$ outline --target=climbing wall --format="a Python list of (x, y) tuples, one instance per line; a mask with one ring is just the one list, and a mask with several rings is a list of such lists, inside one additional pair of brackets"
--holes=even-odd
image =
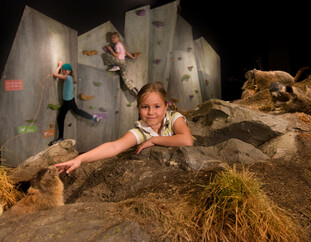
[[(140, 55), (134, 59), (126, 58), (127, 72), (127, 77), (134, 82), (135, 86), (139, 89), (144, 85), (148, 83), (148, 67), (149, 45), (149, 30), (150, 8), (149, 6), (146, 6), (126, 12), (125, 19), (125, 35), (124, 33), (125, 44), (127, 51), (131, 53), (137, 53)], [(136, 98), (126, 87), (123, 83), (121, 83), (122, 89), (119, 108), (120, 112), (119, 117), (119, 126), (118, 131), (120, 137), (124, 135), (129, 129), (133, 128), (134, 123), (138, 118), (138, 114)]]
[[(77, 43), (77, 32), (26, 6), (17, 31), (15, 38), (0, 81), (0, 133), (1, 163), (11, 166), (15, 166), (29, 157), (48, 147), (47, 145), (50, 141), (54, 140), (57, 133), (56, 119), (59, 105), (61, 101), (62, 82), (51, 77), (51, 74), (57, 66), (58, 59), (72, 64), (74, 70), (77, 70), (77, 59), (76, 55)], [(66, 118), (65, 138), (76, 138), (76, 122), (74, 117), (69, 113)]]
[[(99, 124), (93, 127), (91, 121), (82, 118), (78, 118), (78, 130), (77, 147), (79, 151), (84, 152), (89, 150), (105, 142), (114, 140), (118, 138), (118, 133), (119, 117), (120, 113), (119, 109), (120, 99), (122, 91), (120, 87), (120, 75), (116, 72), (108, 72), (108, 66), (104, 65), (102, 56), (105, 51), (104, 47), (108, 45), (111, 38), (111, 33), (118, 32), (111, 22), (109, 21), (83, 34), (78, 37), (78, 90), (77, 92), (78, 96), (77, 103), (80, 108), (92, 114), (96, 114), (101, 120)], [(120, 39), (123, 43), (123, 38), (120, 34)]]
[(117, 139), (118, 117), (119, 116), (118, 105), (120, 98), (120, 86), (119, 77), (113, 74), (110, 74), (104, 70), (80, 64), (78, 66), (78, 92), (79, 108), (101, 119), (99, 123), (95, 125), (89, 120), (78, 117), (77, 148), (80, 152), (85, 152), (105, 142)]
[(221, 99), (221, 64), (219, 55), (215, 51), (203, 37), (202, 37), (194, 41), (195, 51), (196, 61), (197, 59), (198, 72), (202, 94), (203, 101), (205, 101), (212, 98), (216, 98)]
[(193, 109), (197, 107), (202, 101), (198, 75), (196, 61), (194, 54), (194, 50), (192, 29), (191, 25), (180, 16), (178, 16), (174, 40), (174, 45), (173, 50), (170, 54), (170, 60), (171, 64), (169, 76), (168, 87), (168, 95), (171, 101), (175, 103), (179, 108), (184, 109)]
[(150, 25), (149, 48), (149, 76), (148, 81), (149, 83), (162, 82), (167, 89), (170, 66), (170, 53), (173, 48), (176, 25), (179, 1), (175, 1), (168, 4), (150, 10)]

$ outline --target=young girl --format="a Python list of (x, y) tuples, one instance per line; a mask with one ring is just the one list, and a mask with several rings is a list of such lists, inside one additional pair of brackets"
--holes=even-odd
[(55, 165), (59, 170), (60, 173), (64, 171), (68, 173), (79, 167), (82, 163), (96, 161), (113, 157), (126, 150), (136, 145), (138, 145), (135, 153), (139, 153), (144, 149), (155, 145), (166, 146), (193, 146), (193, 139), (190, 131), (185, 121), (185, 117), (180, 114), (180, 113), (172, 111), (167, 111), (168, 105), (167, 94), (160, 84), (147, 84), (140, 89), (137, 98), (137, 107), (138, 107), (141, 120), (135, 123), (135, 128), (130, 130), (122, 137), (116, 141), (105, 143), (88, 152), (81, 155), (72, 160)]
[[(59, 134), (58, 139), (49, 143), (49, 145), (52, 145), (62, 140), (63, 140), (64, 126), (64, 122), (66, 115), (69, 110), (71, 110), (76, 114), (84, 118), (89, 119), (96, 123), (99, 122), (99, 118), (79, 109), (78, 108), (75, 102), (73, 91), (73, 85), (75, 82), (73, 73), (71, 65), (67, 63), (63, 64), (59, 60), (58, 65), (58, 66), (54, 72), (53, 71), (53, 76), (60, 79), (64, 80), (62, 95), (63, 103), (60, 109), (59, 116), (58, 114), (57, 121), (59, 130)], [(61, 74), (59, 74), (60, 69), (62, 69)]]
[(104, 62), (105, 65), (112, 66), (108, 71), (119, 71), (120, 69), (120, 75), (122, 79), (126, 85), (129, 90), (131, 90), (137, 95), (138, 91), (133, 82), (133, 81), (128, 79), (126, 74), (126, 70), (125, 57), (128, 56), (132, 59), (134, 59), (137, 57), (137, 53), (133, 55), (126, 51), (126, 50), (124, 46), (120, 41), (118, 32), (115, 32), (111, 34), (111, 42), (113, 46), (113, 47), (109, 45), (105, 46), (105, 49), (109, 52), (103, 54), (103, 58)]

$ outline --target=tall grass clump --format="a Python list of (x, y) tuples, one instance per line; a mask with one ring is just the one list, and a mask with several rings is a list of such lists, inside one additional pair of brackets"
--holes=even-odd
[(198, 207), (197, 214), (195, 219), (198, 226), (201, 230), (201, 240), (204, 241), (299, 241), (299, 231), (298, 227), (290, 218), (286, 212), (274, 205), (263, 192), (260, 188), (260, 183), (252, 177), (250, 173), (244, 170), (239, 172), (230, 168), (217, 174), (212, 182), (206, 186), (201, 196), (202, 200)]
[(16, 188), (11, 181), (9, 176), (8, 173), (9, 168), (6, 168), (0, 165), (0, 206), (5, 210), (16, 203), (16, 201), (17, 201), (23, 196), (21, 192), (16, 189)]

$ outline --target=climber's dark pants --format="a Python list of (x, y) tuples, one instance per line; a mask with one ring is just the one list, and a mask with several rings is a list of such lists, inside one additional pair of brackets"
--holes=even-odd
[(63, 100), (63, 103), (60, 109), (59, 116), (58, 114), (57, 120), (59, 132), (59, 137), (57, 138), (63, 138), (64, 128), (64, 122), (66, 115), (69, 110), (72, 110), (75, 114), (87, 119), (92, 119), (92, 115), (78, 108), (75, 102), (75, 101), (74, 97), (72, 100), (68, 101)]

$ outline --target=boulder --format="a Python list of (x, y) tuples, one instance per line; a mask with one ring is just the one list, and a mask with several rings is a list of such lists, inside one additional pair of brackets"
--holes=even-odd
[(257, 147), (263, 144), (273, 138), (285, 133), (287, 129), (288, 123), (286, 120), (280, 118), (275, 115), (261, 112), (236, 104), (231, 103), (216, 99), (211, 99), (203, 104), (199, 109), (193, 112), (190, 116), (191, 121), (188, 122), (193, 135), (196, 139), (196, 144), (203, 146), (212, 146), (232, 138), (242, 140), (242, 141), (253, 145)]
[(12, 181), (15, 183), (26, 181), (29, 181), (41, 168), (45, 168), (51, 165), (58, 163), (64, 162), (74, 158), (78, 155), (78, 151), (74, 149), (74, 144), (75, 146), (76, 141), (71, 139), (66, 139), (66, 140), (59, 142), (35, 155), (30, 157), (26, 160), (20, 164), (18, 166), (14, 171), (12, 175)]

